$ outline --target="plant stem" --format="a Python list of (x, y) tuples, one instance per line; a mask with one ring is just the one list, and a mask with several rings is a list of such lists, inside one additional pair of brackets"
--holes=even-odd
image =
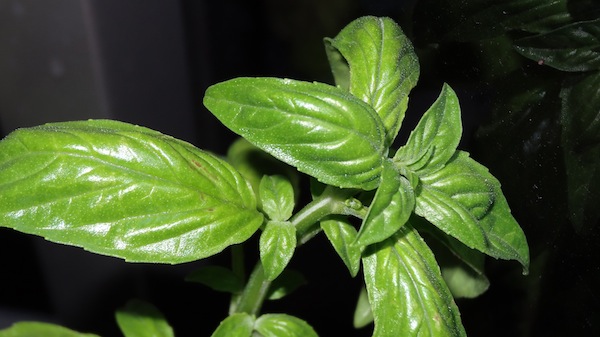
[[(347, 206), (346, 200), (357, 192), (350, 190), (342, 190), (328, 187), (321, 195), (308, 204), (293, 216), (290, 221), (296, 228), (298, 240), (298, 245), (302, 244), (308, 241), (319, 231), (318, 222), (324, 217), (333, 214), (358, 215), (362, 212)], [(233, 297), (230, 309), (230, 314), (234, 312), (244, 312), (251, 315), (258, 315), (268, 292), (271, 282), (265, 278), (263, 267), (259, 260), (252, 272), (241, 295)], [(234, 260), (234, 272), (236, 272), (235, 265)]]
[(264, 273), (262, 265), (259, 260), (250, 276), (243, 292), (241, 295), (237, 306), (234, 312), (244, 312), (252, 315), (256, 315), (258, 314), (267, 294), (271, 282), (266, 279)]

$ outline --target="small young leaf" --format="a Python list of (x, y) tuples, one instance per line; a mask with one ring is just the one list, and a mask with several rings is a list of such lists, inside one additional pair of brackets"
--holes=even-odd
[(321, 227), (334, 248), (348, 269), (352, 277), (356, 276), (359, 270), (362, 250), (360, 246), (355, 244), (357, 232), (353, 225), (348, 222), (347, 218), (339, 216), (329, 218), (320, 222)]
[(267, 293), (267, 299), (272, 300), (277, 300), (282, 298), (286, 296), (294, 291), (298, 288), (306, 283), (306, 279), (300, 272), (293, 270), (286, 269), (272, 282)]
[(40, 322), (18, 322), (7, 328), (0, 331), (0, 337), (77, 337), (100, 337), (94, 334), (80, 333), (55, 324)]
[(249, 185), (235, 169), (222, 160), (189, 144), (149, 129), (115, 121), (91, 120), (91, 121), (56, 123), (15, 131), (0, 142), (0, 216), (3, 220), (0, 225), (44, 237), (51, 241), (83, 247), (89, 251), (123, 258), (135, 262), (180, 263), (195, 260), (216, 254), (230, 245), (246, 241), (263, 223), (263, 215), (256, 210), (256, 198)]
[(217, 329), (213, 333), (210, 337), (251, 337), (254, 329), (254, 325), (255, 321), (254, 317), (249, 315), (245, 313), (234, 313), (221, 322)]
[(485, 275), (474, 272), (473, 269), (462, 263), (458, 262), (458, 263), (447, 265), (440, 263), (442, 276), (454, 298), (475, 298), (481, 295), (489, 288), (490, 283)]
[(214, 290), (234, 294), (240, 293), (243, 289), (243, 281), (231, 270), (227, 268), (219, 266), (205, 266), (189, 274), (185, 279), (187, 281), (200, 283)]
[(400, 148), (394, 156), (394, 160), (399, 166), (406, 167), (415, 172), (422, 174), (435, 171), (443, 167), (446, 162), (452, 157), (460, 141), (462, 130), (459, 101), (453, 90), (445, 83), (439, 97), (425, 113), (416, 127), (411, 133), (406, 144)]
[(394, 234), (398, 229), (404, 225), (414, 210), (415, 204), (415, 197), (414, 192), (409, 181), (401, 175), (391, 161), (385, 160), (380, 185), (370, 206), (369, 210), (357, 235), (356, 244), (361, 246), (365, 246), (382, 241)]
[(259, 187), (259, 195), (261, 202), (263, 211), (271, 220), (278, 221), (287, 221), (292, 215), (295, 204), (294, 201), (294, 191), (291, 183), (284, 176), (278, 175), (273, 176), (265, 175), (261, 180)]
[(368, 299), (368, 295), (366, 290), (363, 286), (360, 291), (353, 319), (353, 323), (354, 327), (358, 329), (366, 326), (374, 321), (373, 313)]
[(546, 33), (520, 39), (515, 42), (515, 49), (522, 55), (536, 62), (542, 61), (543, 64), (563, 71), (578, 72), (583, 71), (600, 70), (600, 19), (590, 21), (578, 22), (564, 26)]
[(472, 159), (465, 152), (457, 151), (456, 155), (449, 161), (443, 169), (432, 174), (421, 177), (421, 183), (417, 192), (415, 213), (423, 217), (447, 234), (454, 237), (466, 245), (496, 258), (517, 260), (521, 263), (526, 274), (529, 263), (529, 250), (523, 231), (511, 214), (507, 202), (502, 193), (499, 182), (490, 174), (486, 168)]
[(174, 333), (171, 327), (157, 308), (150, 304), (139, 300), (130, 300), (124, 308), (118, 310), (115, 315), (119, 327), (125, 337), (145, 337), (149, 336), (158, 337), (173, 337)]
[(385, 131), (380, 119), (371, 107), (342, 89), (319, 83), (311, 83), (286, 79), (268, 78), (238, 78), (211, 86), (207, 89), (204, 100), (206, 107), (226, 126), (266, 152), (327, 184), (342, 187), (370, 190), (376, 188), (379, 181), (381, 162), (387, 154), (387, 148), (384, 143)]
[(369, 247), (363, 258), (364, 274), (365, 282), (374, 318), (375, 327), (373, 336), (378, 337), (407, 336), (441, 337), (448, 336), (457, 337), (466, 335), (460, 319), (460, 314), (450, 292), (445, 284), (434, 256), (418, 233), (409, 222), (402, 227), (394, 236), (385, 241)]
[(284, 314), (266, 314), (261, 316), (256, 320), (255, 329), (264, 337), (318, 337), (318, 336), (314, 329), (304, 321), (296, 317)]
[(260, 249), (260, 258), (264, 269), (265, 277), (270, 281), (274, 280), (285, 268), (291, 259), (296, 247), (296, 233), (295, 228), (289, 221), (268, 221), (265, 228), (260, 237), (259, 243)]
[[(419, 76), (419, 66), (418, 59), (409, 40), (403, 33), (398, 25), (391, 18), (380, 18), (368, 16), (356, 20), (345, 27), (334, 39), (326, 39), (326, 48), (335, 79), (337, 84), (344, 88), (349, 88), (350, 93), (360, 98), (374, 108), (381, 118), (386, 129), (386, 145), (391, 145), (401, 126), (408, 103), (408, 94), (416, 84)], [(349, 66), (343, 67), (345, 60)]]

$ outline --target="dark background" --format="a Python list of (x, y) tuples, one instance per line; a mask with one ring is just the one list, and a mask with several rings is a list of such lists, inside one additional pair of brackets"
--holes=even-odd
[[(447, 82), (456, 90), (461, 102), (464, 126), (462, 149), (467, 150), (502, 182), (504, 192), (518, 222), (522, 225), (531, 247), (532, 265), (530, 276), (522, 276), (516, 262), (488, 260), (487, 271), (492, 287), (478, 299), (458, 301), (468, 336), (600, 336), (600, 263), (596, 260), (600, 244), (597, 218), (592, 217), (583, 228), (573, 226), (566, 208), (566, 176), (558, 117), (549, 113), (552, 109), (523, 107), (521, 112), (501, 110), (507, 87), (526, 91), (526, 81), (516, 81), (499, 70), (504, 54), (489, 53), (502, 49), (490, 40), (471, 42), (442, 39), (445, 14), (429, 1), (370, 1), (366, 0), (248, 1), (71, 0), (37, 1), (0, 0), (0, 129), (4, 135), (17, 128), (55, 121), (94, 118), (111, 118), (143, 125), (188, 141), (204, 149), (223, 154), (234, 137), (200, 104), (207, 85), (238, 76), (274, 76), (332, 83), (321, 38), (332, 37), (349, 22), (363, 15), (391, 16), (415, 44), (421, 63), (421, 78), (413, 93), (400, 138), (405, 140), (407, 133), (439, 93), (442, 83)], [(227, 253), (201, 261), (175, 266), (128, 264), (118, 259), (91, 254), (77, 248), (61, 246), (0, 227), (0, 330), (19, 320), (39, 320), (55, 322), (79, 331), (118, 337), (113, 311), (133, 297), (150, 301), (163, 312), (178, 336), (208, 336), (227, 314), (228, 297), (182, 279), (201, 264), (229, 264)], [(291, 265), (305, 274), (309, 283), (282, 300), (265, 304), (265, 311), (291, 313), (308, 321), (321, 336), (343, 335), (370, 336), (372, 327), (356, 331), (352, 327), (352, 316), (361, 278), (352, 279), (325, 239), (319, 237), (297, 251)], [(559, 81), (551, 70), (530, 61), (514, 58), (519, 73), (540, 73), (545, 82)], [(257, 243), (253, 238), (245, 247), (250, 256), (256, 256)], [(513, 119), (508, 113), (523, 113), (523, 119)]]

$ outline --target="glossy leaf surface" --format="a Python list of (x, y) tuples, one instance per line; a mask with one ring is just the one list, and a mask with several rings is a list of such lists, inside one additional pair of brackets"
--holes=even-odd
[(536, 35), (515, 41), (515, 47), (518, 52), (524, 56), (536, 62), (541, 62), (558, 70), (574, 72), (596, 70), (600, 69), (600, 19), (595, 20), (573, 23), (543, 34)]
[(327, 184), (340, 187), (359, 188), (367, 190), (374, 189), (379, 182), (380, 165), (388, 150), (384, 145), (385, 130), (378, 116), (371, 107), (342, 89), (323, 84), (272, 78), (238, 78), (210, 86), (206, 92), (203, 104), (226, 126), (266, 152)]
[(322, 221), (321, 220), (320, 225), (334, 249), (340, 257), (348, 269), (352, 277), (356, 276), (359, 270), (362, 250), (360, 246), (355, 244), (357, 232), (353, 225), (349, 223), (347, 218), (341, 217), (333, 217)]
[(357, 235), (356, 244), (361, 246), (365, 246), (382, 241), (393, 235), (399, 229), (404, 225), (414, 210), (415, 204), (415, 197), (414, 192), (409, 181), (401, 175), (391, 161), (386, 161), (383, 167), (381, 183), (370, 206), (367, 214)]
[(273, 176), (267, 176), (262, 177), (259, 187), (259, 194), (263, 211), (271, 220), (278, 221), (286, 221), (291, 217), (294, 209), (294, 191), (291, 183), (284, 177), (279, 175)]
[(174, 337), (173, 330), (159, 310), (151, 304), (138, 300), (131, 300), (122, 308), (118, 310), (115, 315), (118, 325), (125, 337)]
[(3, 221), (0, 225), (44, 237), (51, 241), (83, 247), (89, 251), (123, 258), (130, 261), (169, 263), (187, 262), (216, 254), (228, 246), (248, 239), (262, 223), (263, 217), (256, 209), (255, 196), (246, 181), (226, 162), (189, 144), (148, 129), (114, 121), (96, 120), (94, 121), (57, 123), (16, 131), (0, 142), (0, 215)]
[(455, 336), (466, 336), (457, 307), (442, 277), (433, 254), (418, 233), (408, 222), (394, 236), (387, 240), (369, 247), (363, 258), (364, 274), (365, 282), (374, 318), (375, 327), (373, 336), (378, 337), (413, 336), (432, 337)]
[[(349, 81), (349, 91), (374, 108), (381, 118), (386, 129), (386, 144), (391, 145), (401, 126), (408, 103), (408, 94), (416, 84), (419, 76), (419, 66), (418, 59), (409, 40), (403, 33), (400, 28), (392, 19), (367, 16), (354, 21), (347, 26), (333, 39), (326, 39), (328, 53), (337, 85), (345, 87), (345, 83)], [(344, 74), (343, 61), (349, 65), (348, 75)]]
[(0, 337), (41, 337), (39, 336), (48, 337), (100, 337), (94, 334), (80, 333), (61, 326), (49, 323), (37, 322), (18, 322), (7, 328), (0, 331)]
[(200, 283), (211, 288), (213, 290), (235, 294), (240, 293), (243, 289), (243, 280), (230, 269), (220, 266), (205, 266), (192, 272), (184, 279), (187, 281)]
[(255, 319), (251, 316), (245, 313), (234, 313), (221, 322), (218, 327), (210, 337), (248, 337), (252, 336), (254, 328)]
[(296, 231), (294, 225), (287, 221), (269, 221), (260, 237), (259, 245), (260, 247), (260, 257), (267, 280), (272, 281), (283, 271), (291, 259), (296, 247)]
[(394, 157), (394, 161), (398, 164), (420, 174), (429, 172), (433, 172), (443, 167), (446, 162), (452, 157), (460, 141), (462, 130), (459, 101), (454, 91), (445, 83), (438, 98), (426, 112), (410, 135), (407, 143), (398, 150)]
[(443, 169), (431, 174), (421, 177), (421, 183), (417, 193), (415, 213), (426, 219), (447, 234), (454, 237), (466, 245), (496, 258), (518, 260), (522, 265), (526, 273), (529, 262), (528, 246), (523, 232), (511, 214), (508, 204), (501, 191), (499, 182), (489, 173), (487, 169), (469, 157), (467, 153), (458, 151)]
[(266, 314), (259, 317), (256, 321), (255, 329), (264, 337), (316, 337), (318, 336), (314, 329), (304, 321), (296, 317), (284, 314)]

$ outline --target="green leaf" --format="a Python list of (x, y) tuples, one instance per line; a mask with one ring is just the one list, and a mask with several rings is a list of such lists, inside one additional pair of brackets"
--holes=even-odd
[(443, 167), (446, 162), (452, 157), (460, 141), (462, 130), (459, 101), (454, 91), (445, 83), (439, 97), (425, 113), (414, 130), (412, 131), (406, 144), (399, 149), (394, 157), (394, 161), (401, 167), (405, 167), (420, 174), (423, 174), (436, 171)]
[(284, 314), (266, 314), (259, 317), (256, 321), (255, 329), (264, 337), (318, 337), (318, 336), (314, 329), (304, 321), (296, 317)]
[(196, 260), (216, 254), (228, 246), (247, 240), (262, 224), (263, 217), (256, 209), (255, 197), (248, 183), (226, 162), (187, 143), (148, 129), (115, 121), (92, 120), (77, 122), (56, 123), (15, 131), (0, 142), (0, 216), (3, 220), (0, 225), (26, 233), (40, 235), (51, 241), (83, 247), (87, 250), (137, 262), (178, 263)]
[(443, 280), (435, 259), (428, 247), (411, 224), (407, 223), (394, 236), (387, 240), (369, 247), (363, 258), (364, 274), (366, 287), (374, 318), (375, 327), (373, 336), (378, 337), (413, 336), (433, 337), (454, 336), (467, 336), (460, 320), (460, 314), (451, 294)]
[(267, 299), (272, 300), (277, 300), (282, 298), (286, 296), (294, 291), (298, 288), (306, 283), (306, 279), (300, 272), (293, 270), (286, 269), (272, 282), (267, 293)]
[(124, 308), (118, 309), (115, 315), (118, 325), (125, 337), (174, 337), (173, 330), (162, 315), (157, 308), (150, 304), (140, 300), (131, 300), (126, 304)]
[(353, 323), (354, 327), (358, 329), (366, 326), (374, 321), (374, 319), (370, 304), (368, 299), (368, 295), (366, 290), (363, 286), (360, 291), (357, 303), (355, 310), (353, 319)]
[(35, 322), (18, 322), (7, 328), (0, 331), (0, 337), (41, 337), (39, 336), (48, 337), (98, 337), (97, 335), (77, 332), (51, 323)]
[(457, 151), (456, 155), (447, 163), (445, 168), (434, 173), (421, 177), (421, 183), (417, 191), (415, 213), (423, 217), (447, 234), (454, 237), (466, 245), (496, 258), (516, 260), (521, 263), (526, 274), (529, 263), (529, 252), (527, 242), (523, 232), (511, 214), (508, 204), (502, 193), (499, 182), (489, 173), (487, 169), (469, 157), (468, 153)]
[(334, 217), (331, 217), (320, 222), (320, 225), (334, 249), (340, 257), (348, 269), (352, 277), (356, 276), (359, 270), (362, 248), (358, 245), (354, 244), (357, 236), (357, 232), (353, 225), (349, 223), (347, 217), (338, 216)]
[(259, 241), (261, 262), (263, 266), (266, 279), (270, 281), (274, 280), (284, 269), (292, 258), (296, 245), (296, 234), (295, 227), (289, 221), (268, 221)]
[(204, 266), (199, 269), (194, 271), (187, 276), (184, 280), (191, 282), (197, 282), (209, 287), (214, 290), (234, 294), (242, 293), (241, 292), (244, 286), (243, 281), (230, 269), (220, 266)]
[(592, 228), (600, 218), (600, 210), (598, 203), (600, 196), (600, 72), (594, 72), (567, 83), (560, 94), (562, 100), (561, 119), (562, 128), (561, 141), (567, 173), (568, 195), (568, 203), (570, 216), (575, 228), (579, 230)]
[(564, 26), (546, 33), (520, 39), (515, 42), (515, 47), (517, 51), (524, 56), (536, 62), (564, 71), (575, 72), (595, 70), (600, 69), (600, 19), (590, 21), (578, 22)]
[(286, 79), (268, 78), (238, 78), (211, 86), (207, 89), (204, 101), (205, 106), (226, 126), (266, 152), (327, 184), (342, 187), (370, 190), (376, 188), (379, 181), (380, 167), (387, 150), (384, 143), (385, 129), (375, 111), (364, 102), (339, 88), (319, 83), (310, 83)]
[(245, 313), (234, 313), (221, 322), (218, 327), (210, 337), (251, 337), (254, 329), (254, 325), (255, 321), (254, 317)]
[(285, 177), (280, 175), (272, 176), (265, 175), (262, 179), (259, 186), (259, 194), (263, 211), (271, 220), (278, 221), (286, 221), (291, 217), (295, 206), (294, 199), (294, 191), (291, 183)]
[(415, 204), (415, 195), (410, 183), (405, 177), (401, 176), (397, 169), (391, 161), (386, 160), (382, 172), (382, 180), (367, 214), (357, 235), (356, 244), (361, 246), (365, 246), (385, 240), (392, 235), (400, 228), (404, 225), (414, 210)]
[[(386, 145), (391, 145), (400, 129), (408, 103), (408, 94), (416, 84), (419, 76), (419, 63), (411, 43), (396, 23), (391, 18), (379, 18), (371, 16), (367, 16), (358, 19), (349, 24), (333, 39), (325, 39), (327, 52), (336, 82), (340, 87), (348, 89), (354, 96), (358, 97), (375, 109), (381, 118), (386, 129)], [(343, 67), (343, 61), (347, 62), (348, 66)]]
[(458, 20), (453, 21), (459, 24), (446, 33), (447, 38), (462, 41), (472, 41), (492, 38), (511, 30), (517, 30), (535, 33), (544, 32), (568, 23), (572, 20), (567, 7), (567, 0), (506, 0), (502, 1), (488, 0), (481, 1), (469, 1), (458, 3), (445, 4), (440, 6), (448, 6), (462, 17)]

